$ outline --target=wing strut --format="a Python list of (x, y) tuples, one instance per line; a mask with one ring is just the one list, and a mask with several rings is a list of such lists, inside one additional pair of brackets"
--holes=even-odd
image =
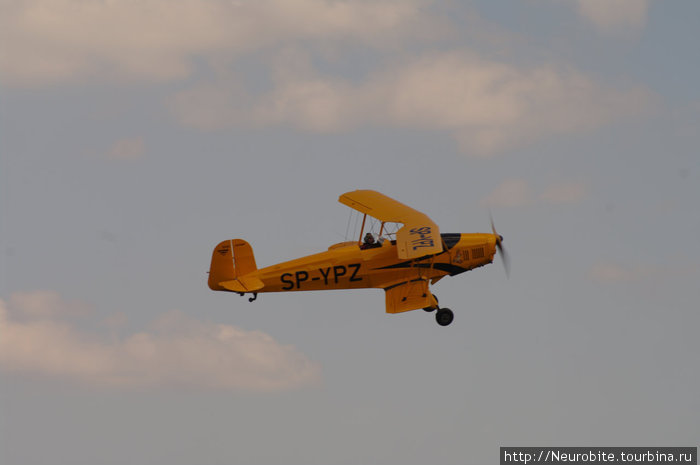
[(363, 236), (365, 224), (367, 216), (366, 212), (363, 217), (363, 219), (360, 234), (358, 242), (359, 247), (360, 246), (362, 246)]

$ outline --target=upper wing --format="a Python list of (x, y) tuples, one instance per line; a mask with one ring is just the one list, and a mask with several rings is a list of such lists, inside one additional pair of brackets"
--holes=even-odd
[(442, 252), (443, 247), (438, 226), (426, 215), (374, 190), (357, 190), (343, 194), (339, 198), (340, 202), (358, 211), (369, 215), (383, 222), (390, 222), (403, 223), (403, 227), (397, 231), (396, 236), (398, 257), (402, 259), (409, 259)]

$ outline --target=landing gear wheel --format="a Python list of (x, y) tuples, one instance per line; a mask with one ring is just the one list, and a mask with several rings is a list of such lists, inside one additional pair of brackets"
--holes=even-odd
[(442, 326), (446, 326), (452, 323), (454, 317), (453, 313), (450, 309), (446, 308), (440, 308), (436, 314), (436, 320), (438, 324)]
[[(439, 308), (439, 307), (432, 308), (430, 307), (426, 307), (422, 309), (427, 312), (431, 312)], [(438, 298), (433, 293), (433, 297), (438, 303)]]

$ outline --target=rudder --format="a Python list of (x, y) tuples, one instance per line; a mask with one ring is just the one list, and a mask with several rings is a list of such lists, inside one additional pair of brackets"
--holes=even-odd
[(245, 240), (239, 239), (231, 239), (222, 242), (216, 246), (213, 252), (208, 281), (209, 289), (216, 290), (227, 290), (221, 283), (235, 280), (257, 270), (252, 247)]

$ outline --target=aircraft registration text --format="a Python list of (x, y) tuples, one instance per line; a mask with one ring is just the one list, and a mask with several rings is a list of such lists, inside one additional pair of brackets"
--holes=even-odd
[(280, 281), (285, 284), (282, 288), (283, 290), (300, 289), (303, 282), (310, 281), (318, 281), (322, 280), (327, 287), (329, 283), (338, 284), (340, 279), (349, 275), (349, 281), (354, 282), (361, 281), (362, 277), (357, 276), (361, 266), (358, 262), (357, 264), (340, 265), (323, 268), (318, 268), (318, 274), (302, 270), (297, 271), (294, 273), (283, 273), (280, 277)]
[(434, 240), (431, 236), (432, 228), (428, 226), (416, 228), (411, 229), (409, 233), (412, 237), (411, 244), (414, 250), (423, 247), (434, 247)]

